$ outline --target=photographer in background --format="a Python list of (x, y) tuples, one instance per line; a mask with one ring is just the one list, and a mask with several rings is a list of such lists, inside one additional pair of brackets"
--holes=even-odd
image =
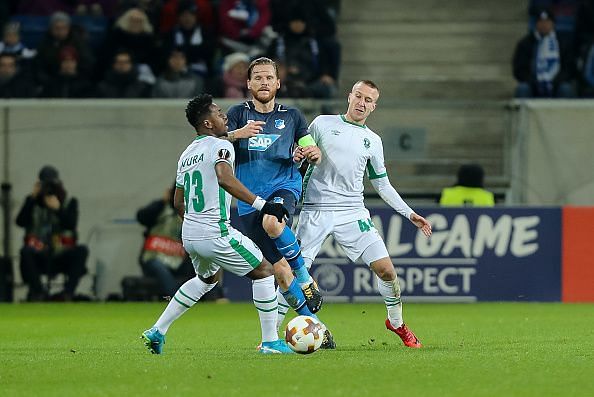
[[(175, 189), (175, 182), (171, 187), (167, 188), (162, 198), (153, 201), (137, 211), (137, 221), (147, 228), (144, 233), (145, 238), (140, 257), (140, 264), (144, 275), (155, 279), (158, 283), (162, 295), (173, 297), (178, 288), (186, 281), (196, 275), (194, 267), (182, 244), (181, 235), (182, 221), (173, 205), (173, 196)], [(217, 286), (207, 293), (201, 300), (219, 300), (224, 298), (221, 282), (222, 273), (217, 274)]]
[(48, 288), (41, 283), (41, 274), (46, 274), (49, 280), (59, 273), (64, 273), (66, 277), (63, 291), (51, 299), (56, 300), (70, 301), (73, 297), (80, 278), (87, 272), (85, 264), (88, 254), (87, 246), (76, 245), (76, 229), (78, 218), (78, 201), (74, 198), (67, 198), (67, 194), (59, 178), (58, 170), (51, 166), (44, 166), (39, 173), (39, 180), (35, 184), (32, 192), (26, 199), (16, 219), (17, 225), (25, 229), (24, 245), (20, 252), (20, 268), (23, 281), (28, 285), (29, 289), (27, 297), (29, 301), (43, 301), (48, 299)]

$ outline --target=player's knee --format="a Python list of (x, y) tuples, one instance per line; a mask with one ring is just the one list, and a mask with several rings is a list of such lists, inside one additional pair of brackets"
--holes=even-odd
[(385, 281), (391, 281), (395, 279), (396, 277), (396, 273), (394, 267), (390, 263), (390, 266), (382, 266), (375, 269), (377, 276), (381, 279)]
[(292, 271), (288, 263), (284, 260), (280, 260), (274, 264), (273, 269), (274, 275), (276, 280), (280, 287), (286, 290), (292, 282), (294, 278)]
[(263, 218), (262, 225), (267, 234), (272, 238), (277, 238), (282, 232), (284, 228), (285, 224), (284, 222), (278, 222), (278, 219), (274, 216), (265, 214)]
[(254, 279), (259, 279), (268, 277), (274, 274), (272, 265), (267, 261), (263, 259), (262, 263), (251, 272), (250, 272), (253, 277), (250, 278)]

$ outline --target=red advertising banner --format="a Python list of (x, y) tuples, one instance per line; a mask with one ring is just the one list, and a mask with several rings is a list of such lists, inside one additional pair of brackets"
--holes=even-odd
[(594, 243), (592, 239), (594, 228), (594, 207), (577, 207), (565, 206), (562, 211), (562, 302), (594, 302)]

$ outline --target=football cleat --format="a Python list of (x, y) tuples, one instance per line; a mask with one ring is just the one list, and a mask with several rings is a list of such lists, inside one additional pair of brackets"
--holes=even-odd
[(165, 344), (165, 335), (161, 334), (157, 328), (153, 327), (143, 332), (141, 338), (144, 339), (144, 344), (152, 354), (162, 354), (163, 345)]
[(315, 280), (312, 280), (312, 282), (302, 288), (303, 293), (306, 300), (306, 303), (309, 309), (313, 313), (317, 313), (321, 309), (323, 301), (322, 295)]
[(405, 346), (412, 348), (419, 348), (423, 346), (420, 341), (410, 329), (403, 323), (399, 328), (394, 328), (388, 319), (386, 319), (385, 324), (387, 329), (397, 334), (401, 339)]
[(323, 341), (320, 347), (320, 349), (336, 349), (336, 344), (331, 333), (327, 328), (324, 334), (324, 336)]
[(257, 350), (262, 354), (290, 354), (294, 353), (289, 347), (285, 341), (281, 339), (270, 342), (263, 342), (258, 346)]

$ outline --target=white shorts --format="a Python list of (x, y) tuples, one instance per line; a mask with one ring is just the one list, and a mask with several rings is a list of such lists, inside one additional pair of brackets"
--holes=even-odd
[(255, 268), (259, 266), (263, 259), (263, 255), (258, 247), (247, 237), (232, 227), (229, 227), (229, 234), (223, 237), (201, 240), (183, 240), (183, 246), (188, 253), (192, 261), (195, 270), (198, 275), (204, 278), (212, 276), (221, 268), (237, 275), (244, 276)]
[[(390, 256), (379, 233), (371, 221), (370, 214), (366, 208), (352, 210), (336, 211), (302, 210), (300, 214), (296, 231), (297, 237), (301, 243), (301, 251), (307, 266), (310, 267), (327, 237), (331, 235), (341, 246), (351, 261), (355, 261), (369, 248), (373, 248), (373, 252), (366, 252), (365, 261), (370, 263), (376, 260)], [(373, 244), (378, 242), (382, 244)]]

